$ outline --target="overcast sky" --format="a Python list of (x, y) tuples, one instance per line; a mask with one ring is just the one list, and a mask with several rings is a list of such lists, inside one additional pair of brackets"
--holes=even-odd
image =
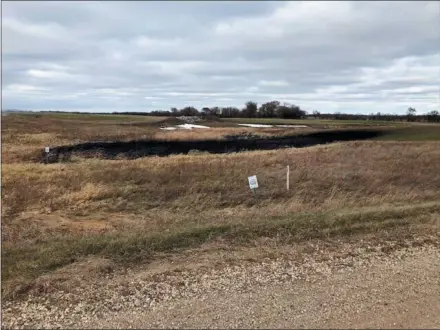
[(378, 2), (300, 2), (227, 1), (171, 2), (89, 2), (85, 1), (55, 2), (8, 2), (2, 1), (2, 94), (3, 109), (65, 110), (84, 111), (144, 111), (189, 106), (242, 106), (246, 101), (253, 100), (259, 103), (274, 100), (296, 104), (309, 111), (365, 113), (378, 112), (403, 114), (410, 105), (422, 113), (440, 108), (440, 1)]

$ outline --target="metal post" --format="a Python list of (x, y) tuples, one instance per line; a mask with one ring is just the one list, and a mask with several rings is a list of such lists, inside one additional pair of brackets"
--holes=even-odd
[(288, 191), (289, 191), (290, 185), (290, 165), (287, 165), (287, 169), (286, 182), (286, 186)]

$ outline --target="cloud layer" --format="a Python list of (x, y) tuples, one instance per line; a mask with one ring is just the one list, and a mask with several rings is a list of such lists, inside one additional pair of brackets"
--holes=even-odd
[(146, 111), (191, 105), (200, 108), (206, 106), (242, 106), (248, 99), (260, 102), (276, 100), (297, 104), (309, 111), (365, 113), (378, 112), (403, 114), (410, 105), (421, 113), (440, 108), (440, 2), (349, 2), (345, 1), (293, 2), (85, 2), (4, 2), (2, 16), (2, 96), (3, 108), (91, 111)]

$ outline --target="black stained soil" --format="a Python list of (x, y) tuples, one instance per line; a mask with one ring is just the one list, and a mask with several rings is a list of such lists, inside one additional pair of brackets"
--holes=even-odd
[(224, 140), (179, 141), (144, 140), (105, 142), (91, 142), (72, 145), (54, 147), (50, 149), (49, 154), (42, 150), (40, 161), (47, 163), (53, 163), (63, 161), (68, 161), (73, 154), (83, 157), (94, 157), (108, 159), (114, 159), (118, 158), (133, 159), (150, 156), (167, 156), (175, 154), (187, 154), (194, 151), (205, 152), (216, 154), (258, 150), (270, 150), (282, 148), (294, 147), (298, 148), (343, 141), (368, 140), (379, 136), (385, 133), (383, 130), (342, 130), (338, 131), (323, 131), (291, 136), (275, 137), (229, 137)]

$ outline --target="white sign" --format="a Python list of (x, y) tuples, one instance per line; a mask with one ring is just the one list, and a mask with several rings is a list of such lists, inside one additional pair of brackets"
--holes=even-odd
[(258, 188), (258, 184), (257, 177), (255, 174), (254, 176), (250, 176), (248, 177), (249, 185), (250, 189), (254, 189)]
[(50, 149), (49, 147), (45, 147), (45, 152), (48, 153), (49, 153)]

